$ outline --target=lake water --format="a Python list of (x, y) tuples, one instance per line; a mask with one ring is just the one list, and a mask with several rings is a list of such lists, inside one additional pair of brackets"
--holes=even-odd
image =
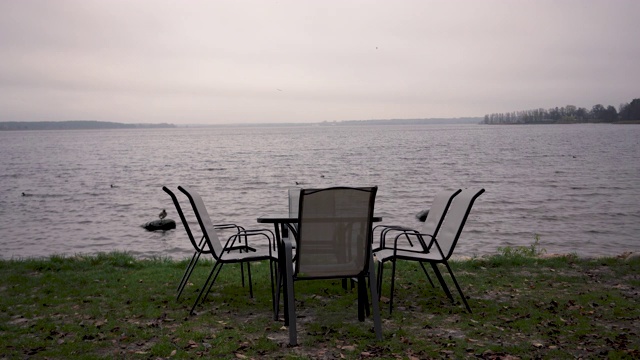
[[(287, 189), (297, 182), (309, 187), (340, 185), (379, 186), (375, 213), (384, 217), (384, 223), (420, 226), (414, 215), (429, 205), (435, 193), (442, 189), (473, 187), (487, 190), (475, 203), (455, 254), (471, 256), (495, 253), (500, 246), (530, 246), (539, 235), (540, 246), (550, 253), (576, 253), (582, 256), (616, 255), (626, 251), (640, 251), (640, 125), (583, 125), (496, 126), (482, 125), (242, 127), (188, 128), (143, 130), (41, 131), (0, 132), (0, 258), (16, 258), (98, 253), (121, 249), (139, 257), (163, 256), (182, 259), (191, 255), (191, 247), (169, 197), (160, 188), (165, 185), (174, 190), (180, 185), (189, 185), (201, 193), (214, 222), (234, 222), (255, 228), (258, 215), (287, 212)], [(165, 232), (148, 232), (140, 225), (155, 219), (163, 207), (178, 224), (178, 229)]]

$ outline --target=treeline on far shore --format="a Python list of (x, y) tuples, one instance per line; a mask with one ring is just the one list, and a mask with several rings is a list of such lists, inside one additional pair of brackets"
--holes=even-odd
[(98, 129), (113, 129), (162, 128), (173, 128), (177, 126), (165, 123), (155, 124), (129, 124), (113, 122), (97, 121), (86, 121), (49, 121), (27, 122), (0, 122), (0, 131), (17, 130), (65, 130)]
[(569, 105), (562, 107), (558, 107), (547, 109), (538, 109), (501, 113), (486, 114), (484, 117), (482, 124), (544, 124), (589, 123), (640, 123), (640, 99), (635, 99), (628, 103), (624, 103), (620, 105), (618, 109), (610, 105), (606, 107), (601, 104), (594, 105), (590, 110), (585, 108)]

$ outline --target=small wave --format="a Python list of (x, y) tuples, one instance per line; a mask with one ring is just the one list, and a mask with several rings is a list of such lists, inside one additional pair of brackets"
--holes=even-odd
[(31, 193), (23, 192), (22, 191), (21, 196), (26, 197), (46, 198), (59, 198), (68, 196), (69, 195), (57, 194), (37, 194)]
[(589, 234), (605, 234), (608, 232), (596, 229), (590, 229), (585, 231), (585, 232)]

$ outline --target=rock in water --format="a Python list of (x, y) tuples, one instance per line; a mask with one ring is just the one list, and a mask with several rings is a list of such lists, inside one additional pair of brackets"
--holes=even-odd
[(421, 222), (425, 222), (428, 214), (429, 212), (429, 210), (423, 210), (416, 214), (416, 218)]
[(174, 220), (170, 219), (163, 219), (159, 220), (155, 220), (150, 222), (145, 223), (143, 226), (146, 230), (151, 231), (155, 231), (160, 230), (164, 231), (177, 228), (176, 227), (176, 223)]

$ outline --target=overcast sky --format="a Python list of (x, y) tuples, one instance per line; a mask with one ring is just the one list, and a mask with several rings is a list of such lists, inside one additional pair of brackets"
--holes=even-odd
[(618, 106), (640, 96), (640, 0), (462, 0), (458, 1), (396, 0), (249, 0), (243, 1), (139, 0), (0, 0), (0, 121), (100, 120), (132, 123), (167, 122), (176, 124), (213, 123), (313, 122), (321, 121), (408, 118), (475, 117), (491, 113), (570, 105), (589, 108), (596, 104)]

